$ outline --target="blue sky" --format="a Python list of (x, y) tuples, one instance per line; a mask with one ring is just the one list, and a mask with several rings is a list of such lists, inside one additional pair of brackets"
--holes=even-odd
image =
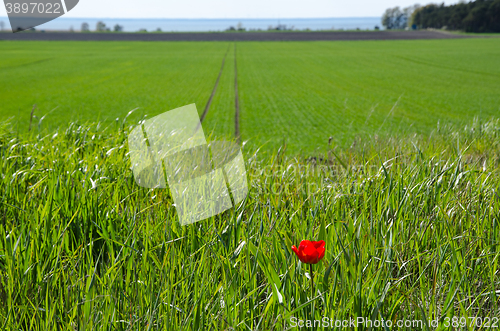
[[(332, 17), (370, 17), (381, 16), (386, 8), (397, 6), (405, 7), (414, 4), (416, 0), (279, 0), (153, 0), (80, 0), (80, 3), (65, 17), (128, 18), (309, 18)], [(5, 6), (0, 6), (0, 16), (6, 16)], [(445, 1), (446, 4), (451, 4), (459, 1)], [(427, 1), (420, 4), (428, 4)]]

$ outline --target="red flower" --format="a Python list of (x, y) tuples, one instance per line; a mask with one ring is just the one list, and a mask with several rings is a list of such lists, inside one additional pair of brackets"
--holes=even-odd
[(292, 246), (292, 249), (298, 257), (301, 262), (308, 264), (316, 264), (324, 257), (325, 251), (325, 241), (321, 240), (322, 241), (316, 241), (302, 240), (299, 245), (299, 248)]

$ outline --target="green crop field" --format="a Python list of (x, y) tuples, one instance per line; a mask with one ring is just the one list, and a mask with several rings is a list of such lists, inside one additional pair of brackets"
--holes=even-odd
[(27, 42), (2, 42), (0, 47), (2, 56), (0, 63), (2, 78), (0, 90), (2, 102), (0, 116), (4, 119), (16, 116), (14, 123), (19, 119), (21, 129), (27, 128), (33, 103), (40, 108), (36, 112), (40, 117), (50, 112), (44, 119), (44, 127), (53, 128), (77, 120), (82, 122), (103, 120), (112, 121), (118, 117), (123, 117), (132, 109), (139, 108), (132, 118), (139, 119), (146, 115), (155, 115), (186, 104), (195, 103), (202, 107), (209, 97), (228, 45), (213, 43), (129, 43)]
[[(330, 135), (339, 145), (350, 144), (354, 138), (388, 133), (429, 133), (439, 122), (463, 125), (474, 118), (489, 119), (500, 113), (500, 38), (416, 41), (240, 43), (236, 46), (241, 117), (240, 122), (242, 138), (255, 147), (268, 146), (276, 149), (286, 138), (291, 151), (309, 153), (316, 148), (324, 150)], [(33, 104), (37, 104), (36, 116), (41, 117), (49, 112), (42, 122), (44, 128), (54, 128), (76, 120), (81, 122), (110, 121), (126, 115), (130, 110), (140, 108), (128, 118), (133, 121), (191, 103), (196, 103), (201, 113), (211, 93), (225, 53), (229, 49), (222, 77), (204, 126), (205, 130), (219, 135), (232, 136), (234, 132), (234, 43), (224, 43), (52, 42), (2, 42), (0, 64), (3, 79), (0, 83), (0, 119), (15, 118), (12, 122), (22, 130), (27, 128)]]
[[(353, 320), (385, 321), (386, 330), (489, 330), (500, 317), (500, 38), (420, 41), (195, 43), (75, 42), (0, 42), (0, 255), (0, 327), (4, 330), (334, 330), (348, 323), (342, 330), (370, 330), (366, 323), (351, 327)], [(243, 141), (249, 191), (245, 201), (226, 212), (187, 226), (180, 226), (170, 189), (142, 189), (135, 182), (130, 163), (127, 136), (140, 120), (194, 102), (200, 114), (210, 98), (225, 56), (225, 65), (203, 126), (208, 136), (234, 139), (237, 77), (240, 133)], [(311, 268), (297, 259), (290, 247), (305, 239), (326, 241), (326, 256)], [(321, 325), (298, 327), (298, 321), (319, 320)], [(29, 113), (35, 108), (31, 131)]]
[(276, 44), (259, 43), (238, 45), (241, 71), (242, 137), (258, 137), (259, 144), (266, 140), (281, 141), (285, 138), (293, 145), (305, 152), (315, 147), (325, 146), (330, 135), (339, 143), (351, 143), (354, 136), (402, 132), (429, 133), (439, 121), (465, 124), (476, 116), (486, 118), (500, 115), (500, 40), (476, 40), (446, 40), (422, 41), (315, 43), (312, 47), (309, 43), (294, 44), (290, 43)]

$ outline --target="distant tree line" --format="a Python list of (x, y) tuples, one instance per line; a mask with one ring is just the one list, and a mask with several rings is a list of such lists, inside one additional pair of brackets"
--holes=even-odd
[(386, 29), (403, 29), (408, 28), (419, 29), (434, 28), (439, 29), (460, 30), (468, 32), (500, 32), (500, 0), (475, 0), (467, 3), (463, 1), (455, 5), (445, 6), (444, 3), (440, 4), (431, 4), (424, 6), (416, 5), (405, 8), (396, 7), (387, 9), (382, 18), (382, 23)]
[[(98, 21), (96, 25), (96, 31), (99, 32), (109, 32), (112, 30), (108, 27), (107, 27), (105, 23), (101, 21)], [(81, 32), (88, 32), (90, 31), (88, 22), (87, 24), (85, 21), (81, 26)], [(114, 32), (123, 32), (123, 26), (116, 24), (113, 29)]]
[(422, 7), (415, 11), (412, 17), (412, 23), (419, 28), (431, 28), (457, 30), (462, 30), (468, 32), (500, 32), (500, 0), (477, 0), (469, 3), (464, 2), (449, 6), (432, 4)]

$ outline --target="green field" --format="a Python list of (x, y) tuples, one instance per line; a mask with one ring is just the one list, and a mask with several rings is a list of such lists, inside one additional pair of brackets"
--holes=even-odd
[[(309, 153), (316, 148), (324, 150), (330, 135), (340, 145), (350, 144), (354, 138), (388, 133), (429, 133), (440, 122), (464, 125), (474, 118), (489, 119), (500, 113), (500, 39), (479, 39), (415, 41), (237, 43), (238, 77), (241, 112), (241, 135), (254, 147), (268, 146), (276, 149), (286, 139), (291, 151)], [(27, 128), (33, 103), (39, 107), (35, 114), (40, 117), (58, 107), (44, 118), (43, 127), (52, 129), (76, 120), (81, 122), (108, 121), (124, 116), (132, 109), (139, 108), (129, 119), (133, 121), (191, 103), (196, 103), (201, 113), (210, 95), (226, 51), (230, 50), (219, 88), (204, 126), (205, 130), (221, 136), (233, 136), (234, 129), (234, 43), (220, 43), (52, 42), (2, 42), (0, 64), (3, 79), (0, 83), (0, 118), (16, 117), (13, 122), (22, 129)]]
[(113, 120), (117, 117), (122, 117), (131, 110), (140, 107), (134, 119), (139, 119), (146, 114), (158, 114), (188, 103), (205, 104), (210, 94), (227, 45), (202, 43), (90, 43), (2, 42), (1, 47), (3, 56), (0, 62), (0, 69), (2, 73), (1, 97), (3, 101), (1, 115), (3, 119), (13, 116), (21, 118), (20, 127), (27, 127), (32, 106), (36, 103), (40, 110), (36, 112), (42, 116), (54, 108), (59, 107), (45, 118), (45, 125), (51, 127), (62, 125), (74, 120), (84, 121)]
[[(281, 43), (90, 43), (0, 42), (0, 97), (0, 215), (0, 326), (2, 330), (168, 330), (341, 330), (335, 327), (294, 327), (294, 320), (345, 321), (361, 318), (390, 321), (393, 327), (385, 330), (489, 330), (500, 319), (500, 107), (500, 38), (468, 40)], [(226, 62), (212, 106), (202, 126), (213, 137), (234, 138), (236, 48), (241, 133), (243, 137), (249, 194), (242, 204), (221, 214), (187, 226), (180, 226), (169, 189), (145, 189), (136, 185), (130, 166), (127, 136), (140, 119), (195, 102), (200, 114), (209, 98), (226, 52)], [(290, 248), (304, 239), (326, 241), (326, 257), (313, 267), (313, 289), (309, 266), (301, 263)], [(28, 131), (31, 108), (37, 103), (36, 117)], [(359, 325), (342, 330), (382, 330)]]

